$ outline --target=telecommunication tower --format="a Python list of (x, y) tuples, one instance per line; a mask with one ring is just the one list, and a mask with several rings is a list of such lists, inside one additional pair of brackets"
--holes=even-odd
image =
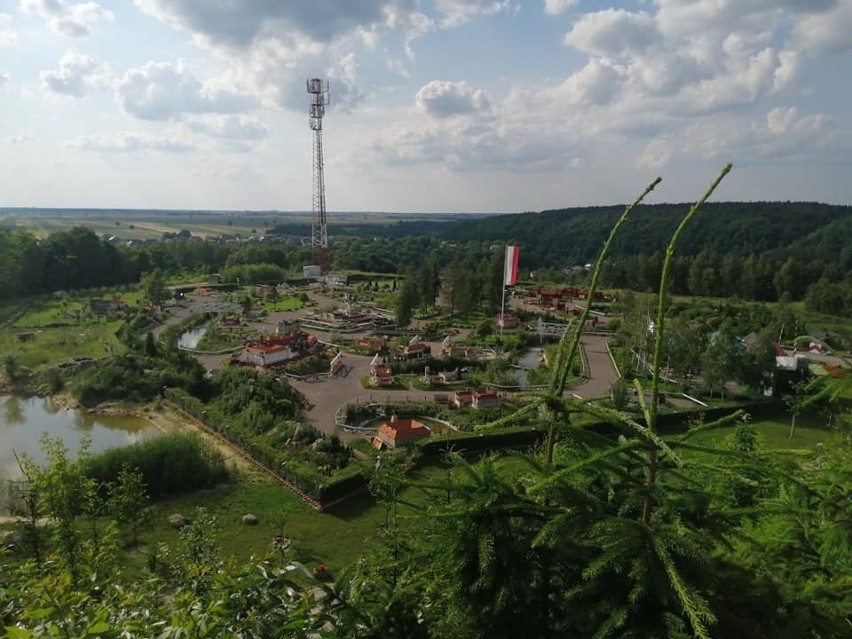
[(318, 78), (307, 79), (307, 91), (310, 97), (309, 110), (309, 120), (310, 128), (313, 132), (313, 162), (312, 231), (311, 244), (318, 262), (324, 273), (328, 266), (328, 233), (327, 228), (322, 139), (322, 124), (325, 113), (325, 108), (329, 103), (329, 87), (328, 82)]

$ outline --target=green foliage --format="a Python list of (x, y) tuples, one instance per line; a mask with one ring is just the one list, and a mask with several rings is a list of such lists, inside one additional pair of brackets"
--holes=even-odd
[[(146, 493), (154, 499), (212, 486), (224, 481), (228, 476), (224, 461), (220, 453), (206, 444), (198, 436), (182, 433), (172, 433), (131, 445), (108, 450), (90, 457), (86, 465), (86, 474), (101, 486), (121, 486), (124, 473), (139, 473), (144, 484)], [(124, 476), (124, 480), (131, 481), (134, 477)]]
[(274, 264), (242, 264), (225, 267), (220, 273), (220, 281), (229, 283), (234, 282), (242, 285), (251, 284), (276, 284), (285, 280), (287, 275), (284, 269)]
[(131, 531), (131, 543), (137, 543), (140, 529), (150, 522), (149, 498), (144, 475), (139, 471), (126, 466), (119, 472), (116, 482), (109, 485), (109, 494), (107, 502), (107, 510), (118, 526), (126, 526)]

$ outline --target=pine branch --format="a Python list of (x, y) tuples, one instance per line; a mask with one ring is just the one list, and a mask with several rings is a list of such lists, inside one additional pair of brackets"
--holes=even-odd
[(702, 639), (711, 639), (706, 625), (715, 623), (716, 619), (710, 610), (706, 600), (694, 589), (687, 584), (680, 575), (670, 554), (659, 538), (654, 538), (652, 543), (655, 553), (660, 560), (669, 579), (669, 583), (673, 589), (685, 613), (696, 636)]

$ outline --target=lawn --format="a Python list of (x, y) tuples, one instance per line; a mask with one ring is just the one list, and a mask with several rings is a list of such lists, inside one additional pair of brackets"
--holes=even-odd
[[(253, 555), (262, 555), (268, 550), (272, 538), (279, 534), (282, 515), (284, 520), (284, 534), (293, 541), (292, 558), (309, 566), (324, 563), (333, 573), (348, 566), (364, 552), (370, 539), (385, 522), (385, 508), (367, 493), (348, 499), (322, 512), (314, 511), (288, 490), (265, 477), (252, 474), (214, 489), (201, 491), (175, 499), (158, 502), (154, 506), (153, 524), (140, 538), (149, 546), (162, 542), (171, 543), (177, 539), (177, 534), (168, 524), (168, 516), (178, 512), (190, 518), (196, 507), (205, 507), (218, 521), (217, 539), (223, 555), (243, 560)], [(444, 476), (444, 471), (435, 467), (417, 468), (410, 479), (423, 482)], [(403, 490), (402, 498), (415, 506), (425, 503), (428, 497), (421, 489), (414, 487)], [(253, 526), (242, 524), (241, 517), (248, 513), (256, 515), (259, 521)], [(411, 511), (411, 506), (399, 506), (400, 517)]]
[(86, 322), (80, 325), (38, 329), (30, 331), (31, 335), (23, 343), (19, 337), (22, 331), (13, 329), (0, 329), (0, 353), (11, 353), (18, 357), (18, 364), (31, 368), (57, 363), (75, 358), (97, 358), (110, 354), (118, 354), (124, 352), (125, 348), (116, 337), (116, 332), (121, 325), (121, 321)]
[[(177, 533), (167, 523), (170, 514), (179, 513), (191, 518), (196, 507), (203, 507), (216, 517), (219, 528), (216, 534), (223, 556), (244, 560), (253, 555), (263, 555), (269, 548), (272, 538), (279, 534), (281, 517), (284, 521), (284, 534), (293, 541), (292, 557), (308, 565), (324, 563), (332, 570), (337, 570), (350, 564), (363, 551), (366, 540), (373, 534), (384, 517), (384, 509), (376, 504), (368, 495), (353, 498), (323, 513), (317, 512), (305, 504), (287, 489), (272, 481), (264, 478), (243, 479), (214, 489), (201, 491), (175, 499), (158, 502), (154, 505), (153, 525), (140, 538), (149, 546), (161, 542), (171, 543), (177, 539)], [(256, 515), (259, 523), (253, 526), (242, 524), (241, 517), (248, 513)]]
[[(790, 419), (757, 420), (753, 422), (759, 436), (759, 440), (764, 449), (775, 450), (786, 450), (784, 449), (814, 451), (821, 447), (829, 447), (837, 445), (842, 442), (844, 435), (840, 431), (826, 427), (826, 418), (820, 414), (802, 415), (797, 421), (797, 426), (792, 437), (790, 437)], [(731, 427), (710, 431), (695, 436), (691, 441), (696, 444), (707, 445), (713, 444), (724, 445), (726, 439), (732, 435), (735, 427)]]
[(276, 300), (264, 300), (261, 304), (264, 310), (268, 312), (289, 311), (298, 310), (310, 304), (310, 302), (305, 302), (297, 297), (293, 296), (289, 296), (285, 297), (282, 297)]

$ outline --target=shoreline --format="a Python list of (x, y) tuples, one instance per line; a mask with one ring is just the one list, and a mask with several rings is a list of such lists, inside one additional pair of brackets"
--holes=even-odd
[(90, 408), (81, 406), (69, 392), (65, 391), (56, 394), (43, 396), (35, 394), (21, 395), (23, 397), (42, 397), (60, 409), (84, 412), (91, 415), (99, 415), (109, 417), (124, 417), (144, 420), (163, 434), (179, 432), (193, 432), (212, 448), (220, 452), (227, 467), (232, 470), (255, 478), (259, 474), (254, 464), (228, 445), (200, 428), (191, 420), (165, 405), (157, 405), (153, 402), (141, 405), (128, 405), (117, 402), (106, 402)]

